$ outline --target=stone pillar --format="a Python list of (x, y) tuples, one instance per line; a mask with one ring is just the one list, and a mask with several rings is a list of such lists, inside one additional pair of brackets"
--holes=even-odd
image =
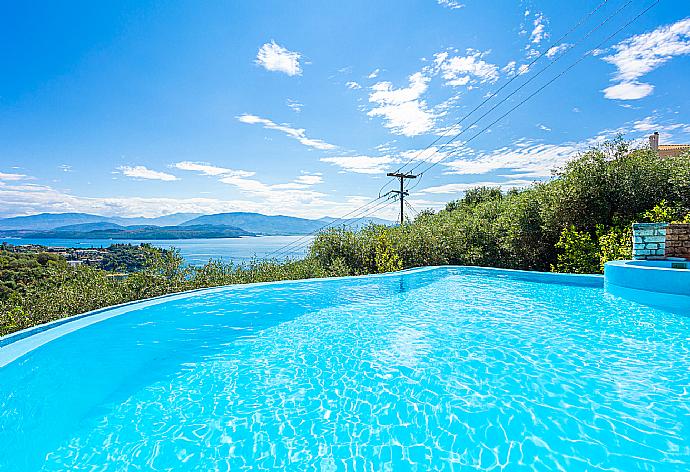
[(665, 246), (665, 253), (666, 257), (673, 257), (682, 258), (690, 260), (690, 224), (671, 224), (667, 226)]
[(660, 259), (665, 257), (666, 229), (669, 223), (633, 223), (633, 248), (632, 255), (634, 260), (647, 259)]

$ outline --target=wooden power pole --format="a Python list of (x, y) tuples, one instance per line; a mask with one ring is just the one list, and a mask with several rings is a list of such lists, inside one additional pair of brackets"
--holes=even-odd
[(395, 177), (399, 179), (400, 185), (400, 190), (394, 190), (389, 193), (398, 194), (400, 199), (400, 224), (403, 225), (404, 223), (404, 197), (410, 194), (404, 190), (404, 179), (416, 179), (417, 175), (402, 173), (397, 173), (387, 173), (387, 176), (391, 177)]

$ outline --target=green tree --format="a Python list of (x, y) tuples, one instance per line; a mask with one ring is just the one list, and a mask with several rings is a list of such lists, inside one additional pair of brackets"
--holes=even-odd
[(589, 233), (578, 231), (572, 226), (564, 229), (559, 240), (556, 244), (556, 248), (562, 251), (558, 253), (556, 264), (552, 266), (552, 271), (582, 274), (594, 273), (599, 270), (598, 246)]

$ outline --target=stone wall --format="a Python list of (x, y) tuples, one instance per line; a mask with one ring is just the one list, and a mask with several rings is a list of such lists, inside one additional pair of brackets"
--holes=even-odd
[(633, 252), (632, 250), (633, 260), (663, 258), (665, 255), (665, 246), (668, 223), (633, 223)]
[(690, 224), (669, 224), (666, 230), (665, 253), (666, 257), (676, 257), (690, 259)]

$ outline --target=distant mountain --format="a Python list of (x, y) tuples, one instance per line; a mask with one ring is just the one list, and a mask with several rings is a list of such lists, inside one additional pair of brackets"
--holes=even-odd
[(239, 227), (259, 235), (302, 235), (314, 232), (329, 224), (333, 227), (345, 225), (352, 228), (358, 228), (365, 226), (371, 222), (388, 225), (393, 224), (389, 221), (377, 218), (351, 219), (340, 220), (327, 217), (315, 220), (286, 216), (270, 216), (257, 213), (241, 212), (234, 212), (200, 216), (182, 224), (181, 226), (203, 224), (224, 224)]
[(99, 222), (74, 224), (56, 227), (51, 231), (70, 232), (84, 232), (98, 230), (102, 230), (123, 229), (124, 227), (115, 223), (104, 221)]
[(250, 232), (261, 235), (299, 235), (311, 233), (319, 228), (323, 225), (320, 221), (286, 216), (269, 216), (256, 213), (240, 212), (234, 212), (200, 216), (182, 224), (181, 226), (194, 225), (216, 225), (220, 224), (234, 226), (242, 228)]
[(0, 218), (0, 230), (49, 230), (61, 227), (73, 225), (105, 222), (114, 223), (123, 226), (138, 225), (174, 226), (199, 216), (197, 213), (178, 213), (155, 218), (142, 218), (108, 217), (83, 213), (63, 213), (59, 214), (45, 213), (35, 215), (6, 218)]
[(202, 215), (199, 213), (177, 213), (154, 218), (134, 217), (127, 218), (121, 217), (109, 217), (107, 221), (125, 226), (138, 225), (172, 226), (179, 225), (192, 219)]
[[(229, 227), (245, 231), (249, 235), (303, 235), (312, 233), (328, 225), (332, 227), (346, 226), (350, 228), (357, 229), (372, 223), (388, 225), (393, 223), (378, 218), (346, 219), (341, 220), (327, 217), (316, 220), (286, 216), (270, 216), (257, 213), (243, 212), (235, 212), (209, 215), (202, 215), (191, 213), (180, 213), (154, 218), (136, 218), (110, 217), (81, 213), (52, 214), (48, 213), (26, 216), (0, 219), (0, 235), (18, 237), (42, 237), (93, 238), (98, 237), (119, 238), (123, 235), (109, 236), (121, 232), (128, 235), (134, 231), (156, 233), (151, 228), (158, 227), (169, 235), (172, 227), (198, 227), (196, 231), (201, 231), (201, 227)], [(209, 232), (216, 234), (218, 229), (208, 228)], [(142, 236), (133, 236), (129, 239), (142, 239)], [(60, 236), (45, 236), (58, 233)], [(105, 236), (95, 236), (101, 233)]]
[(46, 239), (50, 238), (65, 239), (128, 239), (139, 240), (172, 239), (234, 238), (244, 236), (255, 236), (255, 234), (236, 227), (225, 225), (162, 226), (144, 225), (137, 225), (124, 227), (116, 225), (114, 227), (106, 228), (88, 229), (92, 226), (96, 226), (103, 223), (90, 223), (65, 226), (56, 229), (36, 231), (28, 230), (3, 230), (4, 236), (37, 239)]
[(61, 226), (107, 221), (107, 218), (95, 215), (80, 213), (69, 213), (57, 214), (44, 213), (35, 215), (6, 218), (0, 219), (0, 229), (15, 230), (46, 230), (55, 228)]

